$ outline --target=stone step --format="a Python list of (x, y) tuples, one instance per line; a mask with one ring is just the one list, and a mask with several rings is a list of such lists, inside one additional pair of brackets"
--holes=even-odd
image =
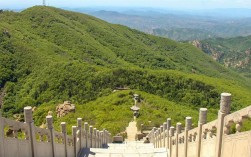
[(146, 144), (140, 141), (136, 141), (132, 142), (128, 142), (121, 144), (108, 144), (108, 148), (104, 149), (100, 148), (93, 148), (89, 149), (88, 148), (89, 154), (87, 152), (83, 153), (84, 154), (79, 157), (167, 157), (167, 152), (168, 152), (166, 148), (154, 148), (154, 146), (152, 143)]
[(100, 154), (90, 155), (87, 157), (167, 157), (167, 154), (165, 153), (156, 153), (154, 154)]

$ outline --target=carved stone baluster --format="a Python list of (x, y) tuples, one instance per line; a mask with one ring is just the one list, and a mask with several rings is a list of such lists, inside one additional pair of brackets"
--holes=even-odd
[(197, 141), (197, 133), (194, 133), (193, 136), (193, 142)]
[(241, 132), (242, 125), (242, 121), (240, 121), (236, 124), (235, 128), (236, 126), (236, 132), (239, 133)]
[(192, 142), (193, 140), (193, 136), (194, 135), (190, 134), (188, 140), (188, 142)]
[(42, 142), (44, 141), (43, 137), (44, 137), (42, 133), (39, 132), (38, 134), (39, 138), (39, 141)]
[(210, 131), (209, 136), (210, 138), (214, 138), (214, 131), (213, 127)]
[(224, 134), (229, 135), (230, 133), (230, 127), (231, 126), (227, 125), (225, 126), (223, 132), (224, 130)]
[(18, 136), (18, 129), (15, 127), (13, 127), (13, 138), (16, 138), (17, 140)]
[(207, 139), (208, 131), (208, 129), (207, 129), (203, 131), (203, 137), (202, 135), (203, 139)]

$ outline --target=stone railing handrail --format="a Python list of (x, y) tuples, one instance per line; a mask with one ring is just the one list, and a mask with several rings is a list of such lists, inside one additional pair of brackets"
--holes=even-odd
[[(236, 157), (234, 156), (251, 157), (251, 144), (250, 146), (251, 138), (251, 132), (246, 132), (242, 134), (237, 134), (236, 139), (234, 140), (230, 140), (227, 135), (231, 133), (230, 128), (232, 124), (236, 124), (235, 127), (236, 133), (240, 133), (241, 131), (243, 120), (251, 117), (251, 105), (245, 108), (230, 114), (231, 94), (227, 93), (221, 93), (220, 109), (218, 115), (218, 119), (212, 121), (207, 123), (207, 108), (200, 108), (199, 116), (198, 127), (192, 129), (192, 117), (186, 117), (186, 124), (183, 132), (181, 128), (181, 123), (177, 123), (176, 127), (171, 126), (171, 117), (166, 120), (160, 128), (153, 128), (147, 136), (154, 145), (156, 147), (165, 147), (169, 149), (169, 157), (177, 157), (181, 156), (188, 157), (205, 157), (209, 156), (216, 157), (230, 157), (228, 156)], [(233, 151), (228, 150), (236, 149), (237, 154), (233, 155)], [(237, 141), (242, 143), (244, 146), (235, 144)], [(232, 142), (232, 144), (223, 144), (228, 142)], [(239, 150), (242, 154), (238, 154)]]
[(242, 122), (243, 120), (244, 119), (250, 117), (251, 117), (251, 106), (249, 106), (240, 110), (230, 114), (225, 117), (225, 125), (227, 125), (231, 122), (238, 123), (238, 122)]
[(208, 123), (204, 124), (202, 128), (203, 128), (203, 131), (211, 130), (217, 127), (217, 122), (219, 121), (215, 120), (213, 121), (212, 121)]
[[(110, 134), (107, 130), (99, 131), (91, 126), (90, 127), (86, 121), (83, 129), (82, 126), (82, 119), (80, 118), (77, 119), (77, 126), (72, 126), (72, 135), (67, 135), (66, 125), (65, 121), (61, 123), (61, 132), (54, 131), (52, 116), (46, 116), (47, 128), (43, 128), (37, 127), (34, 124), (31, 107), (25, 107), (24, 112), (25, 122), (20, 122), (2, 117), (0, 111), (0, 157), (8, 157), (17, 156), (13, 154), (19, 154), (19, 157), (41, 157), (45, 156), (52, 157), (77, 157), (80, 152), (82, 148), (99, 148), (106, 147), (107, 143), (111, 142)], [(13, 146), (12, 151), (8, 151), (10, 143)], [(24, 136), (24, 140), (19, 138), (23, 138)], [(21, 145), (22, 149), (19, 149)]]

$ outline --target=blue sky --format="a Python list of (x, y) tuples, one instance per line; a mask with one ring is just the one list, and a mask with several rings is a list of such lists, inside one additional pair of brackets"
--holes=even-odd
[[(183, 9), (181, 8), (194, 9), (202, 9), (223, 8), (251, 8), (251, 0), (46, 0), (46, 3), (50, 5), (50, 6), (61, 7), (85, 7), (106, 6), (110, 6), (131, 7), (147, 7), (160, 8), (158, 7), (164, 8)], [(0, 0), (0, 8), (24, 8), (36, 5), (38, 5), (42, 4), (42, 0)]]

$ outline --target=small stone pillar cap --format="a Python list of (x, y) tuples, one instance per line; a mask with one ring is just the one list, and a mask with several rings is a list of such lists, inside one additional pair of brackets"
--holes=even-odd
[(174, 129), (175, 129), (172, 125), (170, 128), (170, 136), (174, 136)]
[(163, 132), (163, 126), (161, 124), (160, 129), (160, 131)]
[(221, 94), (220, 107), (220, 112), (227, 114), (230, 112), (231, 97), (231, 94), (229, 93), (223, 93)]
[(52, 129), (53, 127), (53, 118), (50, 114), (49, 116), (46, 116), (47, 125), (48, 129)]
[(80, 129), (82, 126), (82, 118), (77, 118), (77, 125)]
[(192, 117), (186, 117), (186, 129), (187, 131), (192, 129)]
[(171, 126), (171, 118), (168, 118), (167, 121), (167, 129), (169, 130)]
[(181, 123), (177, 123), (176, 126), (176, 131), (178, 134), (181, 133), (181, 129), (182, 125)]
[(32, 107), (30, 106), (26, 106), (28, 107), (24, 107), (24, 114), (25, 122), (28, 123), (32, 123), (33, 122), (32, 111)]
[(88, 122), (86, 122), (85, 121), (84, 126), (85, 131), (88, 131)]
[(89, 127), (90, 133), (93, 133), (93, 126), (91, 126)]
[(167, 128), (167, 123), (165, 121), (163, 124), (163, 129), (166, 130)]
[(61, 122), (61, 129), (62, 133), (66, 133), (66, 122)]
[(200, 124), (204, 124), (207, 123), (207, 108), (200, 108), (199, 118), (199, 122)]

